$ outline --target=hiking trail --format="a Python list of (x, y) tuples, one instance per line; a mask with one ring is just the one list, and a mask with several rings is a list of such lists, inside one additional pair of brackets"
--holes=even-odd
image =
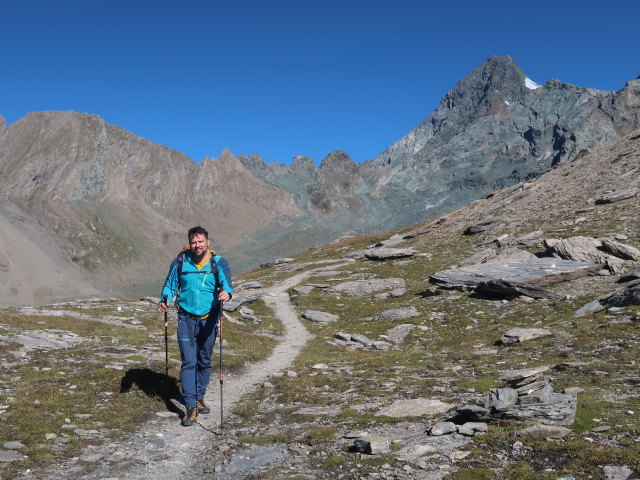
[[(225, 432), (220, 426), (220, 392), (215, 363), (216, 352), (214, 348), (214, 367), (210, 384), (205, 399), (211, 409), (211, 413), (198, 416), (198, 424), (190, 427), (182, 427), (177, 415), (168, 411), (160, 413), (163, 418), (154, 419), (141, 425), (136, 431), (116, 440), (108, 440), (100, 445), (85, 448), (81, 455), (45, 472), (44, 479), (142, 479), (157, 478), (188, 479), (193, 474), (189, 471), (196, 457), (201, 462), (201, 453), (214, 442), (224, 439)], [(270, 377), (284, 372), (312, 336), (299, 319), (290, 300), (287, 290), (297, 285), (314, 274), (326, 270), (331, 270), (349, 263), (344, 261), (316, 262), (310, 265), (324, 263), (328, 265), (307, 269), (269, 287), (254, 290), (282, 323), (285, 328), (284, 336), (267, 359), (246, 366), (239, 375), (225, 372), (223, 390), (223, 405), (225, 418), (242, 397), (262, 384)], [(215, 457), (210, 462), (215, 465)]]

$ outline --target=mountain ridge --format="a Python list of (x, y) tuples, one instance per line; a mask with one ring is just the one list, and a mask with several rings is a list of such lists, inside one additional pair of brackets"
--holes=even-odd
[[(536, 86), (510, 57), (491, 57), (445, 94), (437, 109), (409, 133), (368, 162), (357, 164), (342, 150), (331, 152), (317, 167), (310, 157), (296, 156), (291, 166), (265, 161), (258, 155), (234, 155), (226, 149), (218, 158), (207, 158), (199, 165), (185, 155), (103, 121), (99, 116), (66, 112), (34, 112), (10, 125), (0, 119), (0, 172), (5, 180), (0, 186), (0, 196), (20, 208), (56, 240), (67, 262), (83, 268), (100, 291), (130, 294), (147, 291), (162, 280), (165, 263), (182, 243), (187, 229), (197, 223), (210, 227), (215, 243), (241, 271), (273, 258), (349, 235), (359, 235), (413, 224), (458, 208), (499, 189), (536, 176), (584, 150), (609, 142), (640, 126), (640, 80), (631, 80), (619, 92), (603, 92), (551, 80)], [(7, 291), (0, 294), (0, 303), (15, 298)]]

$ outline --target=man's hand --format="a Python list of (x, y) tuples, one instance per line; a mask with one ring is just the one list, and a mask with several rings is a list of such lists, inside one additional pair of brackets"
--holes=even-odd
[(168, 304), (163, 301), (162, 301), (158, 303), (157, 307), (157, 311), (160, 312), (167, 312), (168, 310)]
[(219, 293), (218, 298), (219, 301), (226, 302), (231, 298), (228, 292), (227, 292), (223, 290)]

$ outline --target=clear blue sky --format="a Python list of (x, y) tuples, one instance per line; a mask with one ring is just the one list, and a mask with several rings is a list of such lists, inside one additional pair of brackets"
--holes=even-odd
[(0, 112), (10, 124), (31, 111), (66, 110), (95, 114), (136, 134), (185, 153), (199, 163), (205, 156), (217, 158), (225, 147), (236, 153), (260, 153), (268, 161), (291, 162), (294, 155), (311, 155), (318, 163), (334, 149), (343, 149), (359, 162), (370, 159), (410, 131), (433, 111), (444, 94), (491, 55), (510, 55), (529, 77), (540, 84), (552, 78), (590, 88), (618, 90), (640, 74), (640, 3), (636, 0), (598, 2), (580, 1), (461, 1), (429, 2), (425, 0), (349, 1), (262, 0), (232, 1), (204, 0), (24, 0), (3, 2), (0, 12)]

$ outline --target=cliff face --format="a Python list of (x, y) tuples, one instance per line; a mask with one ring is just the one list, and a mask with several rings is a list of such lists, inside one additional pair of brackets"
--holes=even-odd
[[(640, 80), (630, 81), (619, 93), (598, 91), (551, 80), (540, 86), (531, 81), (509, 57), (491, 57), (445, 95), (437, 109), (413, 130), (368, 163), (355, 164), (345, 151), (331, 152), (318, 167), (309, 157), (297, 157), (291, 166), (264, 162), (260, 155), (236, 156), (225, 150), (219, 159), (205, 159), (199, 166), (183, 154), (136, 136), (93, 115), (64, 112), (31, 113), (8, 127), (0, 116), (0, 198), (21, 214), (48, 239), (58, 270), (68, 268), (70, 278), (84, 272), (101, 292), (137, 294), (156, 290), (164, 275), (168, 261), (185, 241), (185, 231), (198, 223), (210, 229), (216, 248), (220, 246), (238, 271), (255, 266), (269, 259), (333, 240), (337, 237), (391, 229), (428, 219), (471, 202), (495, 190), (535, 176), (589, 148), (607, 143), (640, 127)], [(2, 222), (15, 228), (15, 215), (7, 215)], [(0, 278), (10, 283), (11, 276), (0, 269)], [(0, 304), (11, 301), (0, 296)]]

